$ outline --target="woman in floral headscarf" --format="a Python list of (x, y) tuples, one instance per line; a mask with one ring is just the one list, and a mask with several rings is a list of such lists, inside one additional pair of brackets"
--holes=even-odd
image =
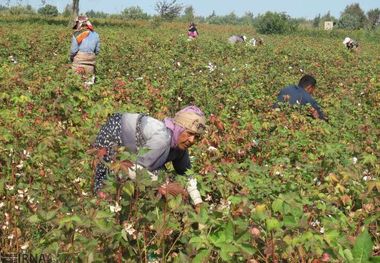
[[(179, 174), (184, 174), (191, 166), (188, 150), (204, 132), (206, 119), (203, 112), (197, 106), (189, 106), (176, 113), (174, 118), (165, 118), (162, 122), (156, 119), (143, 114), (133, 113), (116, 113), (109, 118), (106, 124), (102, 126), (94, 144), (96, 148), (103, 149), (103, 162), (98, 163), (96, 169), (94, 191), (98, 192), (109, 173), (109, 169), (104, 162), (110, 162), (115, 155), (115, 147), (119, 147), (123, 146), (131, 152), (137, 152), (141, 148), (146, 148), (148, 151), (137, 159), (138, 166), (146, 168), (150, 172), (156, 171), (164, 167), (165, 163), (172, 162), (175, 171)], [(177, 183), (172, 183), (164, 185), (160, 189), (160, 193), (176, 195), (180, 194), (187, 195), (183, 188)], [(193, 179), (191, 187), (187, 189), (195, 205), (203, 203)], [(135, 177), (135, 170), (140, 168), (135, 167), (130, 170), (129, 177)]]
[(87, 75), (92, 75), (94, 80), (95, 71), (96, 57), (99, 53), (100, 49), (100, 41), (99, 36), (94, 30), (92, 25), (86, 16), (79, 16), (76, 20), (76, 22), (73, 28), (74, 32), (72, 38), (70, 55), (70, 59), (73, 63), (72, 66), (75, 71)]

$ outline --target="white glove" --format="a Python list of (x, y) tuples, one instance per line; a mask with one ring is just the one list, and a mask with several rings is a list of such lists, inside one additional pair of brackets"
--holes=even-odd
[[(135, 180), (136, 178), (136, 171), (139, 170), (145, 169), (144, 167), (138, 164), (134, 164), (134, 166), (130, 168), (128, 168), (129, 173), (128, 174), (128, 175), (131, 180)], [(152, 182), (153, 181), (157, 181), (158, 180), (158, 176), (155, 174), (147, 170), (146, 170), (151, 177)]]
[(194, 204), (195, 205), (199, 204), (203, 202), (199, 192), (197, 188), (197, 180), (194, 178), (190, 178), (188, 182), (188, 185), (187, 190)]

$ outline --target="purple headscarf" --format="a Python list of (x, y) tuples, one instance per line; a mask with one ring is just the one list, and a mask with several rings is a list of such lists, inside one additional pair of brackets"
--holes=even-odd
[[(175, 148), (177, 145), (178, 138), (181, 133), (186, 129), (174, 123), (173, 118), (165, 118), (164, 121), (165, 126), (172, 131), (171, 146), (171, 148)], [(176, 113), (185, 112), (193, 112), (199, 115), (203, 116), (204, 114), (198, 107), (194, 106), (188, 106)]]

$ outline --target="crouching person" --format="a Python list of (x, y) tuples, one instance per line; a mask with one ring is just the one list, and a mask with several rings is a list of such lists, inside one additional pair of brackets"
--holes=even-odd
[(247, 39), (245, 35), (233, 35), (228, 38), (228, 42), (231, 44), (241, 43), (246, 41), (246, 39)]
[(252, 38), (248, 43), (252, 46), (259, 46), (264, 44), (263, 39), (259, 37), (257, 38)]
[(93, 84), (95, 80), (96, 67), (96, 57), (99, 53), (100, 49), (100, 41), (99, 36), (94, 30), (92, 25), (86, 16), (79, 16), (76, 20), (76, 22), (73, 28), (74, 32), (72, 37), (70, 55), (70, 59), (72, 62), (72, 67), (75, 72), (82, 74), (90, 78), (89, 84)]
[(327, 120), (319, 105), (316, 101), (312, 96), (316, 88), (316, 79), (312, 76), (308, 75), (304, 75), (299, 81), (298, 85), (291, 85), (284, 88), (280, 91), (277, 98), (277, 102), (272, 106), (275, 108), (279, 108), (279, 103), (288, 103), (291, 105), (311, 105), (311, 114), (313, 118), (318, 119)]
[(195, 39), (197, 38), (199, 34), (197, 29), (195, 23), (191, 22), (193, 23), (190, 23), (188, 30), (188, 39), (191, 40)]
[(350, 50), (357, 50), (359, 46), (358, 42), (348, 37), (346, 37), (343, 42), (343, 43), (349, 51)]
[[(149, 150), (137, 159), (138, 165), (147, 169), (148, 171), (153, 172), (164, 168), (165, 163), (171, 162), (177, 174), (184, 174), (191, 166), (188, 149), (194, 144), (205, 131), (205, 117), (203, 112), (196, 106), (189, 106), (176, 113), (174, 118), (166, 118), (162, 121), (156, 119), (143, 114), (133, 113), (116, 113), (109, 118), (106, 124), (102, 126), (97, 136), (94, 147), (106, 149), (106, 153), (103, 157), (103, 162), (99, 162), (96, 167), (94, 191), (100, 196), (106, 195), (101, 190), (103, 182), (110, 174), (109, 169), (104, 162), (110, 162), (115, 155), (115, 147), (124, 147), (130, 151), (136, 153), (141, 147)], [(171, 194), (175, 196), (180, 194), (186, 197), (189, 193), (198, 212), (202, 200), (197, 188), (195, 179), (189, 179), (189, 184), (186, 192), (179, 183), (168, 183), (161, 186), (158, 190), (163, 195)]]

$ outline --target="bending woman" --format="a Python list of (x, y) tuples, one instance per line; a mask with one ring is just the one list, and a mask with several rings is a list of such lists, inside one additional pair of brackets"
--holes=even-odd
[(86, 16), (80, 16), (76, 19), (76, 23), (73, 28), (74, 32), (72, 37), (70, 55), (70, 60), (73, 62), (72, 67), (77, 73), (81, 73), (87, 75), (95, 76), (96, 55), (98, 55), (100, 50), (100, 41), (99, 36), (94, 30), (92, 25)]
[[(176, 113), (174, 118), (166, 118), (162, 121), (156, 119), (143, 114), (131, 113), (116, 113), (109, 118), (106, 124), (102, 126), (95, 142), (94, 146), (98, 148), (106, 148), (106, 154), (102, 157), (105, 162), (110, 162), (115, 155), (115, 147), (119, 147), (123, 146), (131, 152), (137, 152), (139, 148), (145, 148), (149, 151), (138, 158), (137, 163), (152, 172), (164, 168), (165, 163), (172, 162), (175, 171), (179, 174), (184, 174), (191, 166), (188, 150), (205, 131), (205, 124), (206, 120), (203, 112), (197, 106), (189, 106)], [(104, 162), (100, 162), (96, 168), (94, 192), (99, 192), (104, 181), (110, 173), (109, 169)], [(159, 188), (160, 192), (164, 194), (168, 193), (173, 195), (184, 194), (184, 190), (178, 183), (170, 183)], [(202, 200), (193, 180), (192, 179), (190, 185), (187, 189), (195, 205), (202, 203)]]

